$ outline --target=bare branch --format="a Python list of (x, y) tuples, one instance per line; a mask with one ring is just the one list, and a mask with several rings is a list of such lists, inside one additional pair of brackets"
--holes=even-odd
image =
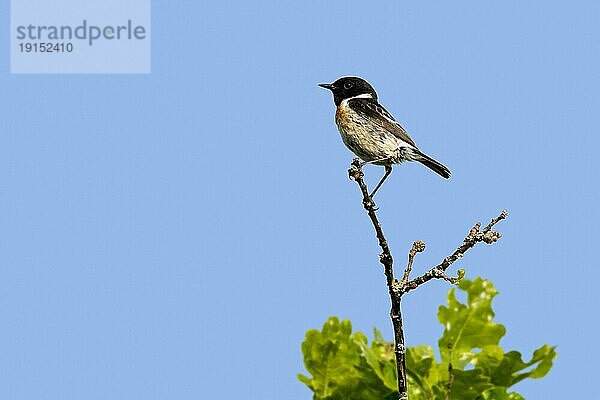
[(489, 244), (496, 242), (501, 236), (501, 234), (491, 229), (499, 222), (507, 217), (509, 213), (505, 210), (500, 213), (498, 217), (492, 219), (486, 227), (480, 231), (481, 223), (476, 223), (471, 229), (461, 244), (451, 255), (447, 257), (440, 263), (422, 275), (408, 282), (402, 287), (402, 291), (405, 293), (414, 289), (430, 280), (435, 278), (440, 279), (445, 279), (450, 281), (445, 274), (446, 269), (451, 266), (454, 262), (463, 257), (464, 254), (478, 243), (483, 242)]
[(348, 172), (351, 179), (354, 179), (358, 184), (361, 190), (363, 198), (363, 205), (375, 229), (379, 244), (382, 251), (379, 258), (382, 265), (383, 265), (391, 303), (391, 309), (390, 314), (394, 331), (395, 342), (394, 349), (398, 374), (397, 378), (399, 391), (399, 399), (403, 400), (408, 399), (406, 373), (406, 362), (405, 360), (406, 348), (404, 340), (403, 325), (400, 303), (401, 292), (398, 288), (398, 282), (394, 279), (393, 264), (393, 258), (379, 221), (376, 214), (377, 209), (369, 194), (368, 188), (363, 178), (364, 174), (362, 171), (359, 159), (355, 157)]
[(408, 282), (410, 273), (412, 269), (412, 265), (416, 254), (425, 251), (426, 245), (422, 240), (416, 240), (413, 244), (408, 256), (408, 264), (404, 272), (403, 277), (401, 281), (401, 286)]
[[(461, 257), (478, 242), (493, 243), (501, 237), (500, 233), (493, 231), (492, 227), (508, 215), (505, 210), (480, 231), (481, 224), (477, 223), (469, 232), (459, 247), (448, 257), (421, 276), (409, 281), (410, 275), (416, 254), (424, 251), (426, 247), (425, 243), (419, 240), (414, 242), (408, 255), (408, 264), (399, 283), (394, 277), (393, 266), (393, 258), (387, 241), (376, 213), (378, 209), (369, 194), (368, 188), (364, 180), (364, 176), (359, 159), (355, 157), (348, 172), (349, 177), (357, 182), (362, 194), (363, 205), (373, 225), (382, 252), (378, 258), (383, 266), (391, 304), (390, 314), (394, 331), (394, 350), (396, 361), (398, 385), (398, 400), (408, 400), (406, 372), (406, 351), (401, 310), (401, 299), (403, 295), (432, 279), (443, 279), (453, 284), (458, 283), (465, 273), (462, 269), (458, 271), (457, 277), (448, 276), (445, 272), (448, 267)], [(447, 399), (450, 394), (454, 377), (451, 363), (449, 369), (449, 381), (447, 389)]]

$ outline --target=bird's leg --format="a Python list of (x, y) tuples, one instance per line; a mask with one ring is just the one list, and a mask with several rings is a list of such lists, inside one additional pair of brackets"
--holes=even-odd
[(364, 165), (373, 164), (375, 163), (389, 160), (389, 157), (384, 157), (386, 158), (381, 158), (369, 161), (364, 161), (359, 164), (359, 167), (363, 167)]
[(384, 175), (373, 191), (370, 195), (370, 197), (372, 200), (374, 196), (378, 190), (382, 185), (389, 175), (391, 174), (392, 170), (392, 166), (390, 165), (385, 165), (385, 173)]

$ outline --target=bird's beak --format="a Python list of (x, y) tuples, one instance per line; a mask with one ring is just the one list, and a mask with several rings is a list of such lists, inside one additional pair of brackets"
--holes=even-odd
[(318, 86), (319, 86), (326, 89), (333, 91), (335, 87), (334, 86), (333, 84), (318, 84)]

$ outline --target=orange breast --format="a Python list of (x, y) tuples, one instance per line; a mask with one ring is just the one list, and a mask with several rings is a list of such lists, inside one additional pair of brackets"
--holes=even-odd
[(338, 127), (346, 127), (350, 121), (346, 107), (340, 106), (336, 108), (335, 120)]

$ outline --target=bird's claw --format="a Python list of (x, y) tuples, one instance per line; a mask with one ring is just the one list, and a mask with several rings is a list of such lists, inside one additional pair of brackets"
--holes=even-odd
[(356, 180), (362, 177), (363, 173), (361, 169), (360, 161), (358, 158), (354, 158), (349, 169), (348, 170), (348, 175), (350, 180)]

